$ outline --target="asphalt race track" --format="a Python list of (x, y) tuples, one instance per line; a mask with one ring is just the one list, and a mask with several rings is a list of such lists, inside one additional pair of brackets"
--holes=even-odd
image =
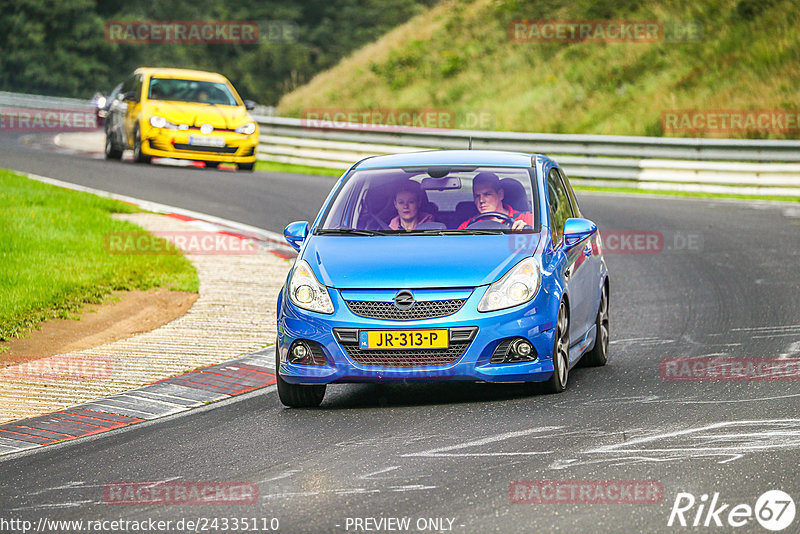
[[(800, 207), (773, 204), (578, 194), (584, 213), (606, 232), (606, 245), (630, 243), (636, 235), (660, 235), (660, 247), (606, 253), (611, 277), (611, 344), (609, 365), (600, 369), (575, 368), (563, 395), (545, 395), (520, 385), (456, 384), (331, 386), (320, 410), (282, 409), (273, 388), (173, 417), (0, 460), (0, 508), (3, 517), (30, 520), (155, 520), (257, 518), (259, 529), (277, 518), (281, 532), (361, 532), (380, 525), (386, 533), (394, 523), (365, 521), (410, 518), (410, 531), (504, 532), (767, 532), (753, 516), (737, 529), (728, 524), (730, 510), (740, 503), (753, 507), (764, 492), (778, 489), (800, 499), (800, 382), (793, 380), (673, 380), (664, 359), (715, 357), (790, 359), (800, 355)], [(114, 162), (45, 150), (47, 139), (26, 147), (9, 135), (0, 136), (0, 167), (15, 169), (224, 217), (279, 232), (291, 220), (312, 219), (333, 182), (331, 178), (262, 173), (239, 173)], [(104, 503), (104, 489), (109, 483), (171, 480), (251, 483), (259, 488), (255, 505), (117, 505)], [(650, 481), (664, 491), (654, 502), (592, 503), (581, 497), (548, 505), (512, 502), (520, 487), (514, 481), (588, 481)], [(667, 526), (677, 495), (690, 492), (698, 502), (684, 513), (689, 527)], [(727, 508), (713, 518), (706, 514), (715, 492)], [(784, 532), (797, 532), (800, 516)]]

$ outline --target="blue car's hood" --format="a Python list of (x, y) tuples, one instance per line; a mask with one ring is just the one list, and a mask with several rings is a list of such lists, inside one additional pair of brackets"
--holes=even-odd
[(311, 236), (302, 256), (310, 265), (324, 285), (341, 289), (373, 288), (378, 289), (417, 288), (472, 287), (492, 283), (516, 263), (531, 255), (538, 245), (540, 234), (514, 234), (508, 235), (400, 236)]

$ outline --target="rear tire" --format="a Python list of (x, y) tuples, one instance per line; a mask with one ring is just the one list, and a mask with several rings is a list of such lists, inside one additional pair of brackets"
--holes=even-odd
[(111, 159), (120, 160), (122, 156), (123, 151), (119, 149), (114, 145), (113, 140), (111, 133), (107, 131), (106, 133), (105, 148), (104, 150), (106, 159)]
[(214, 169), (218, 168), (220, 162), (212, 161), (206, 161), (205, 163), (205, 167), (207, 168)]
[(583, 356), (582, 361), (582, 365), (589, 367), (605, 366), (608, 359), (608, 352), (609, 336), (610, 332), (609, 327), (608, 286), (604, 285), (601, 295), (601, 299), (596, 318), (596, 334), (594, 347)]
[(310, 385), (305, 385), (291, 384), (283, 380), (280, 374), (280, 361), (278, 351), (278, 344), (276, 343), (276, 373), (278, 395), (281, 403), (288, 407), (300, 408), (317, 407), (322, 403), (326, 390), (326, 384)]
[(569, 319), (566, 308), (566, 304), (562, 301), (559, 307), (558, 317), (554, 336), (553, 359), (554, 372), (551, 378), (545, 384), (545, 390), (550, 393), (560, 393), (566, 388), (569, 370)]

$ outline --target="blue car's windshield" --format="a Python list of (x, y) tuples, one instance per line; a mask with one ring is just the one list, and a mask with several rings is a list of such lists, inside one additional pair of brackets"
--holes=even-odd
[(424, 168), (400, 168), (360, 170), (353, 173), (339, 191), (330, 206), (319, 229), (319, 233), (350, 235), (429, 233), (507, 233), (513, 231), (538, 231), (538, 217), (532, 183), (532, 169), (501, 167), (425, 167)]

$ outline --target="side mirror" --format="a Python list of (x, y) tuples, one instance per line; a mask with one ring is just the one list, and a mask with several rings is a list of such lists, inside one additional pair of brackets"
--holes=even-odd
[(581, 218), (568, 218), (564, 225), (564, 234), (563, 232), (564, 242), (566, 247), (571, 247), (592, 236), (597, 232), (597, 227), (592, 221)]
[(289, 224), (284, 230), (284, 236), (287, 241), (295, 250), (299, 251), (303, 242), (308, 235), (309, 231), (309, 223), (305, 221), (297, 221)]
[(244, 100), (243, 102), (246, 109), (247, 110), (251, 110), (255, 109), (256, 105), (256, 103), (254, 101), (250, 100)]

